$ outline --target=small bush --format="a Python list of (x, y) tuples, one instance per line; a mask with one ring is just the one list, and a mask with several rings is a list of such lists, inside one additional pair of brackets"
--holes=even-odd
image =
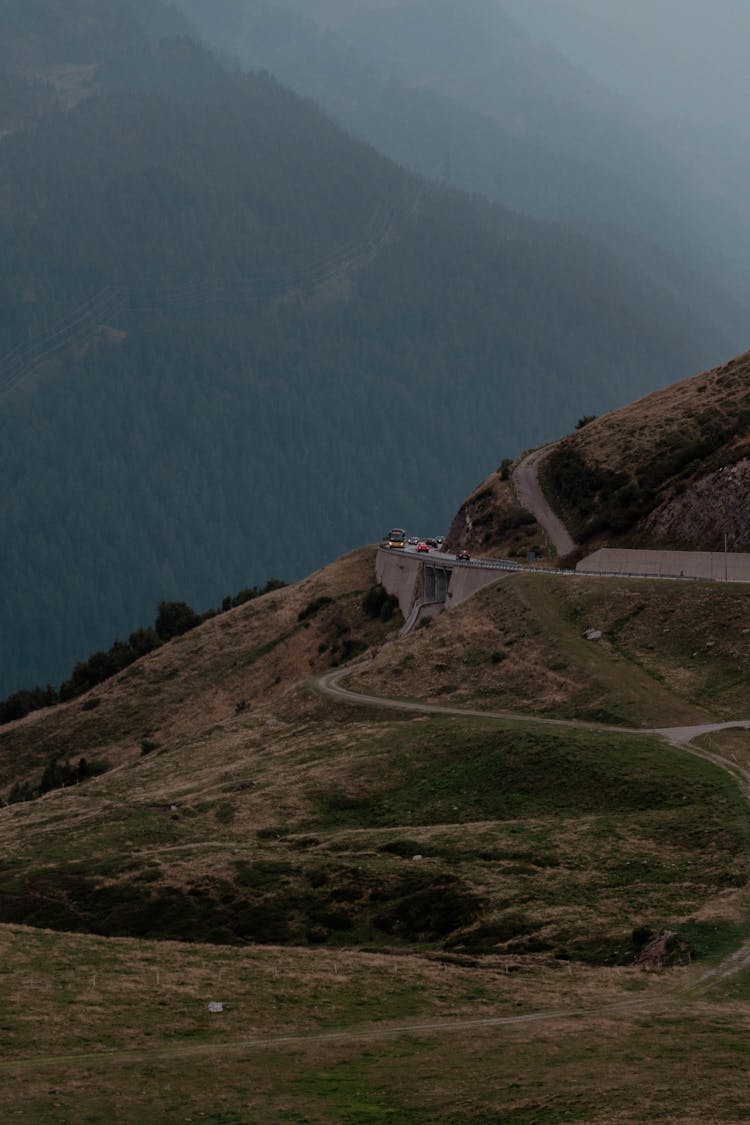
[(447, 936), (455, 930), (471, 924), (479, 915), (481, 908), (480, 900), (471, 892), (465, 890), (457, 880), (447, 878), (409, 892), (408, 883), (403, 888), (406, 893), (373, 920), (376, 928), (389, 934), (409, 939), (436, 940)]
[(298, 621), (302, 622), (307, 620), (316, 614), (327, 605), (331, 604), (333, 600), (330, 596), (322, 595), (317, 598), (310, 601), (306, 607), (298, 613)]
[(184, 634), (197, 626), (200, 622), (200, 618), (186, 602), (172, 602), (162, 601), (159, 605), (154, 628), (157, 635), (163, 642)]
[(384, 600), (387, 596), (385, 588), (379, 584), (372, 587), (365, 595), (362, 601), (362, 608), (367, 615), (373, 618), (379, 618)]
[(109, 770), (109, 763), (96, 759), (89, 761), (82, 756), (76, 765), (67, 760), (63, 762), (57, 758), (50, 759), (38, 783), (19, 782), (14, 785), (7, 801), (11, 804), (34, 800), (48, 792), (84, 782), (89, 779), (100, 775)]

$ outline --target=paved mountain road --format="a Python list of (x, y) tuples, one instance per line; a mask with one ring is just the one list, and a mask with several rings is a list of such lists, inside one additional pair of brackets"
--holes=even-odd
[(549, 454), (556, 443), (552, 443), (534, 451), (520, 463), (513, 473), (512, 478), (517, 498), (521, 505), (533, 514), (537, 521), (541, 525), (559, 557), (570, 554), (577, 546), (562, 522), (552, 509), (541, 488), (538, 478), (538, 468), (541, 461)]

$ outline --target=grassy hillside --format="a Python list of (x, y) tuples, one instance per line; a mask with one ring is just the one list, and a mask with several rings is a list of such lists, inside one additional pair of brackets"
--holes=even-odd
[(579, 542), (617, 542), (635, 545), (721, 550), (726, 532), (730, 549), (750, 550), (750, 505), (746, 486), (750, 461), (750, 353), (712, 370), (681, 382), (592, 421), (560, 443), (542, 465), (541, 475), (546, 492)]
[[(630, 1074), (618, 1062), (594, 1108), (589, 1087), (603, 1032), (610, 1049), (651, 1069), (676, 1019), (695, 1046), (704, 1020), (724, 1018), (744, 994), (745, 978), (691, 1001), (673, 999), (742, 942), (746, 929), (750, 813), (734, 781), (716, 765), (633, 730), (612, 731), (590, 724), (565, 728), (514, 719), (411, 715), (335, 702), (316, 691), (312, 678), (368, 647), (373, 657), (351, 682), (382, 693), (640, 724), (728, 712), (747, 693), (745, 648), (739, 628), (711, 647), (712, 672), (698, 667), (687, 651), (712, 637), (711, 621), (732, 618), (731, 591), (708, 587), (700, 612), (706, 631), (691, 636), (680, 587), (646, 583), (624, 585), (533, 576), (506, 579), (410, 637), (398, 638), (397, 621), (373, 615), (373, 551), (368, 547), (304, 580), (236, 608), (166, 645), (81, 699), (31, 716), (0, 731), (3, 784), (36, 776), (51, 757), (98, 756), (112, 768), (91, 781), (0, 809), (0, 947), (8, 985), (1, 1107), (10, 1121), (60, 1121), (75, 1110), (98, 1123), (116, 1098), (120, 1120), (133, 1123), (206, 1113), (230, 1125), (252, 1104), (252, 1122), (451, 1121), (534, 1121), (561, 1073), (568, 1092), (551, 1120), (610, 1120)], [(641, 1119), (667, 1102), (693, 1113), (697, 1087), (658, 1082), (632, 1095)], [(676, 932), (664, 975), (633, 967), (655, 933)], [(501, 1054), (493, 1031), (475, 1022), (567, 1010), (592, 1014), (503, 1027)], [(713, 1038), (703, 1063), (724, 1075), (736, 1042), (730, 1033)], [(746, 755), (744, 734), (710, 739), (713, 754)], [(593, 622), (606, 631), (603, 642), (581, 641), (581, 628)], [(727, 1105), (740, 1095), (730, 1075), (721, 1095)], [(485, 1082), (469, 1080), (480, 1054)], [(444, 1076), (436, 1110), (435, 1068)], [(225, 1002), (224, 1013), (207, 1013), (212, 1000)], [(617, 1017), (602, 1008), (624, 1004)]]
[[(698, 1122), (742, 1120), (746, 1100), (746, 1074), (741, 1062), (748, 1032), (748, 978), (666, 1005), (659, 975), (644, 974), (626, 985), (617, 969), (599, 971), (594, 990), (587, 972), (562, 967), (553, 984), (521, 970), (476, 969), (410, 957), (379, 954), (269, 949), (233, 949), (55, 935), (6, 926), (1, 934), (6, 1002), (0, 1107), (6, 1119), (33, 1125), (85, 1119), (94, 1123), (110, 1120), (114, 1104), (124, 1125), (203, 1119), (222, 1125), (272, 1125), (292, 1121), (313, 1125), (394, 1122), (416, 1125), (509, 1122), (514, 1125), (584, 1121), (596, 1125), (661, 1119)], [(533, 1009), (551, 1012), (546, 1020), (512, 1023)], [(208, 1014), (207, 1003), (218, 998), (226, 1005), (221, 1015)], [(688, 982), (691, 969), (675, 970), (675, 987)]]
[[(744, 814), (730, 783), (711, 767), (639, 735), (586, 728), (565, 730), (502, 720), (409, 717), (338, 705), (310, 690), (307, 679), (369, 647), (375, 655), (353, 681), (377, 694), (626, 724), (696, 722), (735, 711), (746, 692), (746, 638), (731, 629), (707, 650), (712, 618), (732, 619), (731, 589), (703, 607), (705, 636), (690, 638), (711, 654), (710, 669), (690, 658), (682, 587), (644, 586), (636, 606), (631, 585), (514, 576), (407, 639), (397, 640), (394, 624), (367, 615), (361, 603), (373, 580), (371, 552), (362, 550), (296, 586), (261, 597), (171, 642), (81, 699), (2, 728), (0, 750), (4, 784), (34, 779), (49, 762), (93, 758), (110, 767), (98, 779), (5, 809), (0, 826), (4, 847), (2, 917), (6, 920), (124, 936), (345, 945), (555, 953), (607, 961), (629, 956), (620, 910), (632, 911), (631, 927), (665, 915), (688, 916), (696, 896), (675, 874), (704, 834), (723, 842), (706, 869), (700, 900), (732, 872), (740, 880)], [(659, 839), (671, 840), (676, 865), (670, 881), (633, 869), (642, 895), (637, 909), (621, 900), (632, 880), (621, 870), (630, 837), (649, 864), (661, 865)], [(585, 913), (612, 881), (613, 863), (619, 871), (612, 915)], [(585, 867), (599, 890), (583, 890), (574, 853), (584, 839)], [(581, 639), (581, 630), (593, 621), (606, 633), (601, 643)], [(612, 832), (619, 839), (617, 856), (604, 841)], [(420, 853), (426, 861), (413, 869), (410, 856)], [(536, 905), (518, 913), (519, 897)]]
[[(744, 588), (612, 580), (582, 580), (550, 575), (521, 574), (509, 577), (480, 592), (462, 606), (410, 637), (407, 644), (383, 651), (372, 664), (356, 674), (352, 682), (383, 695), (476, 707), (638, 726), (661, 726), (706, 722), (715, 717), (736, 717), (746, 710), (750, 649)], [(592, 628), (602, 633), (601, 640), (588, 641), (584, 634)]]
[(519, 504), (514, 492), (511, 479), (512, 459), (506, 459), (501, 466), (479, 485), (461, 505), (452, 522), (446, 538), (446, 549), (456, 552), (465, 548), (480, 556), (494, 556), (525, 559), (530, 550), (542, 558), (547, 554), (544, 532), (530, 513)]
[[(596, 417), (584, 418), (579, 428), (559, 442), (540, 464), (539, 476), (547, 497), (585, 553), (600, 546), (613, 545), (722, 551), (726, 534), (729, 550), (750, 551), (750, 352), (716, 368), (671, 385), (624, 407)], [(509, 458), (462, 503), (446, 538), (450, 550), (465, 547), (480, 555), (523, 556), (532, 548), (543, 557), (549, 553), (543, 532), (518, 502), (513, 491), (512, 464)]]

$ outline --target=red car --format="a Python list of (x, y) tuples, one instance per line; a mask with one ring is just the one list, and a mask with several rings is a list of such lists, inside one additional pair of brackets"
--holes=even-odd
[(457, 561), (470, 561), (471, 557), (470, 553), (465, 549), (458, 552), (456, 556)]
[(417, 545), (417, 552), (429, 553), (430, 549), (428, 545), (425, 541), (420, 541)]

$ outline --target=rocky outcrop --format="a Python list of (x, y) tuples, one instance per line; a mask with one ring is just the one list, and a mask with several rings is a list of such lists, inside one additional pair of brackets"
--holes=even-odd
[(726, 533), (729, 550), (746, 552), (750, 547), (750, 460), (746, 459), (724, 467), (693, 483), (654, 510), (644, 524), (648, 534), (661, 541), (689, 545), (700, 544), (705, 549), (722, 550)]

